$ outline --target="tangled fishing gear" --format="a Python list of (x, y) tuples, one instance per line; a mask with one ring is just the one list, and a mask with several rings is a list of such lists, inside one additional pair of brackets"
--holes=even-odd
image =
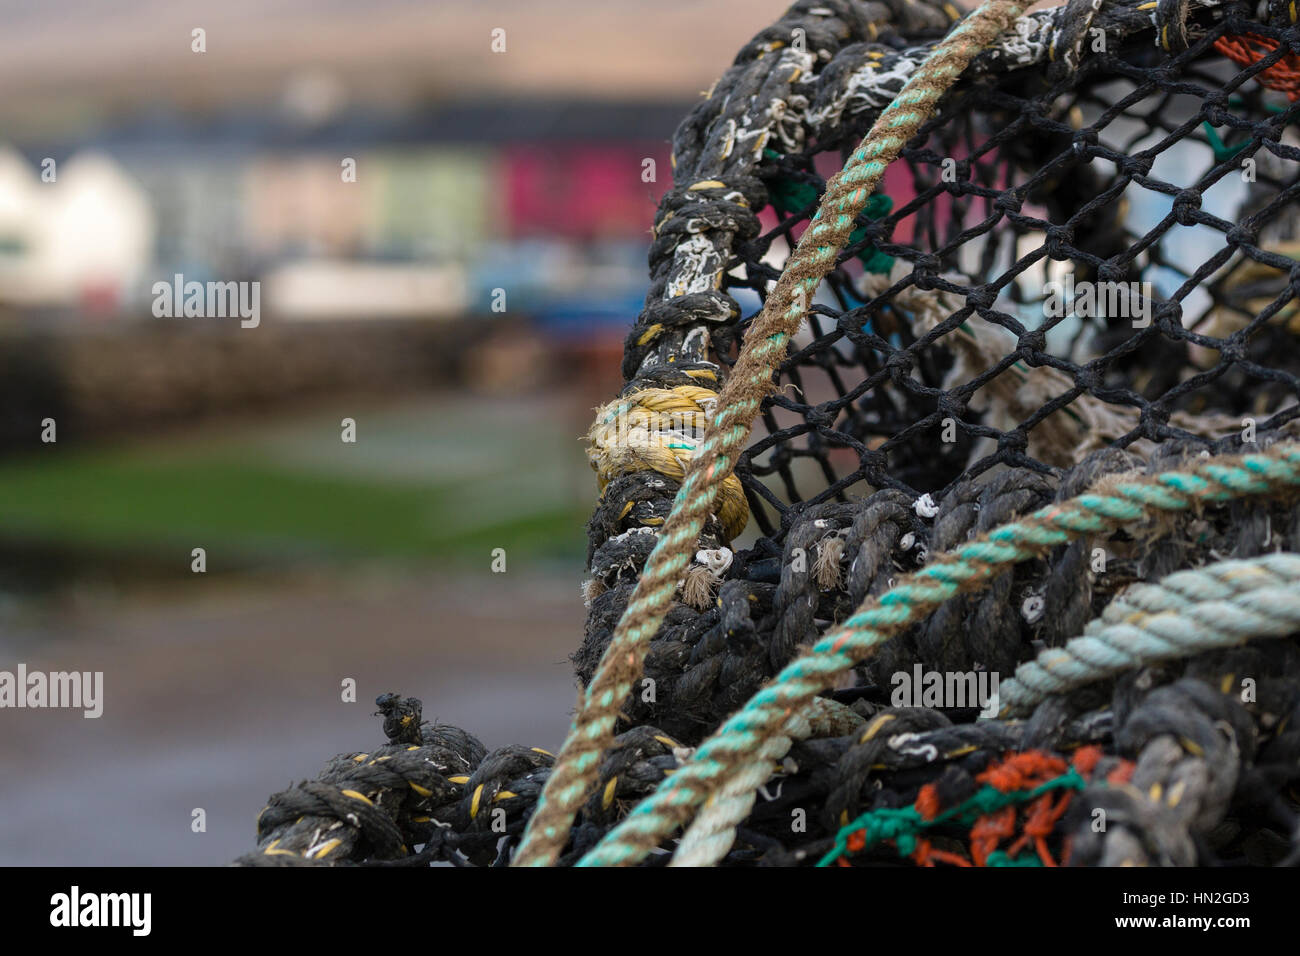
[[(1300, 664), (1299, 414), (1300, 152), (1295, 126), (1300, 29), (1288, 3), (1078, 1), (1024, 15), (1022, 3), (993, 0), (964, 18), (949, 3), (807, 0), (753, 39), (677, 131), (673, 187), (660, 203), (650, 255), (651, 291), (625, 345), (623, 392), (597, 411), (588, 446), (601, 497), (589, 525), (586, 634), (573, 659), (585, 692), (561, 753), (511, 746), (490, 753), (465, 731), (421, 723), (419, 701), (387, 695), (379, 701), (389, 742), (373, 753), (338, 756), (321, 777), (272, 797), (244, 865), (491, 865), (1174, 865), (1300, 862)], [(899, 699), (900, 675), (938, 674), (938, 698)], [(987, 685), (1000, 677), (995, 701), (952, 692)]]

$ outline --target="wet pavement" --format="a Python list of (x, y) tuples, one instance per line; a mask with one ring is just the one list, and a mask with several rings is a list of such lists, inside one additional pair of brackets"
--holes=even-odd
[[(355, 573), (342, 578), (282, 581), (100, 603), (94, 597), (32, 623), (2, 629), (0, 659), (7, 670), (21, 660), (30, 669), (104, 671), (104, 714), (97, 720), (69, 710), (0, 710), (0, 865), (222, 865), (254, 846), (254, 819), (269, 794), (317, 773), (335, 753), (368, 749), (384, 741), (372, 701), (388, 690), (423, 698), (425, 717), (465, 727), (491, 747), (514, 743), (557, 749), (577, 695), (567, 656), (581, 640), (583, 615), (577, 578), (561, 572), (481, 573)], [(356, 679), (358, 702), (341, 702), (341, 681)], [(192, 810), (206, 811), (206, 833), (191, 832)]]

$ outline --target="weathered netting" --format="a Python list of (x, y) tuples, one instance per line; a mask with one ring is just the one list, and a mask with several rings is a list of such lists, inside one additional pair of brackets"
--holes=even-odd
[[(1209, 454), (1286, 453), (1299, 412), (1300, 158), (1296, 72), (1300, 35), (1289, 4), (1073, 2), (1024, 17), (971, 65), (885, 175), (791, 345), (749, 444), (723, 489), (663, 624), (560, 863), (574, 863), (689, 759), (697, 746), (808, 647), (934, 560), (1018, 518), (1117, 482), (1192, 470)], [(1213, 470), (1197, 478), (1227, 490), (1210, 496), (1189, 485), (1189, 505), (1042, 547), (908, 626), (836, 679), (721, 850), (686, 862), (975, 864), (1293, 862), (1300, 858), (1300, 663), (1295, 642), (1300, 567), (1265, 556), (1300, 549), (1300, 517), (1289, 477), (1260, 488)], [(582, 684), (590, 683), (672, 504), (721, 382), (834, 173), (957, 15), (947, 3), (805, 0), (756, 37), (677, 131), (673, 188), (662, 200), (650, 256), (651, 291), (625, 346), (623, 393), (598, 412), (590, 451), (603, 491), (590, 525), (587, 633), (573, 660)], [(242, 863), (507, 863), (555, 760), (526, 746), (491, 752), (461, 730), (420, 724), (418, 700), (381, 698), (390, 743), (374, 753), (338, 757), (319, 780), (276, 795), (259, 820), (259, 849)], [(1070, 683), (1025, 667), (1090, 645), (1068, 644), (1146, 593), (1178, 596), (1178, 634), (1151, 625), (1138, 654), (1117, 631), (1114, 662)], [(985, 672), (1039, 681), (997, 719), (977, 719), (977, 707), (890, 706), (895, 675), (920, 669), (946, 674)], [(1092, 308), (1083, 297), (1136, 284), (1139, 291)], [(1227, 603), (1202, 614), (1190, 606), (1204, 593)]]

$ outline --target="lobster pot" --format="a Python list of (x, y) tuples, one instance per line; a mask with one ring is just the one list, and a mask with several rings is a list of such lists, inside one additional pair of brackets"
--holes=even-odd
[[(1297, 33), (1289, 14), (1237, 4), (1073, 4), (1025, 16), (970, 65), (884, 176), (793, 341), (714, 516), (647, 667), (671, 693), (629, 704), (629, 716), (697, 740), (799, 651), (934, 553), (1118, 471), (1157, 468), (1203, 452), (1257, 448), (1288, 432), (1298, 412), (1297, 204), (1299, 189)], [(834, 174), (950, 25), (940, 6), (801, 3), (749, 45), (678, 132), (674, 155), (677, 185), (660, 206), (647, 306), (627, 340), (620, 414), (642, 394), (717, 388)], [(1227, 519), (1153, 540), (1079, 543), (1005, 574), (983, 599), (959, 599), (867, 661), (839, 697), (888, 700), (891, 675), (913, 666), (1010, 672), (1036, 649), (1066, 642), (1125, 585), (1201, 561), (1289, 544), (1293, 510), (1263, 503), (1247, 524)], [(615, 462), (592, 431), (604, 492), (591, 526), (588, 639), (576, 657), (581, 678), (591, 678), (683, 474), (643, 456)], [(675, 431), (687, 445), (703, 433), (704, 412)]]

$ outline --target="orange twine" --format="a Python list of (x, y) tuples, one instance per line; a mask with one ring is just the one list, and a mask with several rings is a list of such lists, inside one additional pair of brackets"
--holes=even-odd
[[(1214, 45), (1219, 52), (1241, 66), (1250, 66), (1278, 49), (1279, 45), (1276, 41), (1253, 34), (1225, 36), (1217, 40)], [(1256, 75), (1255, 79), (1268, 88), (1286, 93), (1289, 100), (1293, 102), (1300, 98), (1300, 57), (1288, 51), (1281, 59)]]

